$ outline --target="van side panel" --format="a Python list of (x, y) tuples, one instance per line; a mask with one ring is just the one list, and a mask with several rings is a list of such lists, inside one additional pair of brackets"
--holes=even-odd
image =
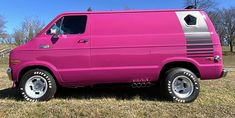
[[(214, 61), (214, 57), (218, 56), (222, 57), (221, 46), (219, 40), (219, 38), (209, 18), (204, 12), (200, 11), (177, 11), (176, 13), (183, 29), (186, 41), (187, 55), (188, 58), (191, 58), (198, 63), (197, 67), (199, 70), (201, 79), (215, 79), (220, 78), (222, 71), (222, 61), (216, 62)], [(187, 25), (185, 19), (187, 16), (191, 16), (196, 18), (196, 25)]]
[(147, 12), (145, 13), (123, 13), (101, 14), (92, 14), (91, 17), (91, 57), (92, 77), (97, 81), (102, 83), (117, 82), (149, 81), (155, 81), (158, 77), (161, 67), (165, 64), (161, 63), (166, 59), (176, 57), (186, 57), (185, 49), (185, 38), (180, 24), (175, 13), (176, 12)]
[(223, 68), (223, 61), (222, 57), (223, 57), (222, 53), (222, 49), (219, 36), (216, 31), (213, 24), (208, 16), (205, 12), (201, 11), (200, 11), (202, 15), (203, 15), (206, 22), (211, 35), (212, 43), (213, 41), (214, 52), (214, 56), (220, 56), (221, 58), (222, 59), (218, 62), (214, 63), (214, 65), (205, 69), (205, 71), (202, 71), (202, 75), (204, 75), (200, 78), (203, 79), (217, 79), (221, 77), (221, 75)]

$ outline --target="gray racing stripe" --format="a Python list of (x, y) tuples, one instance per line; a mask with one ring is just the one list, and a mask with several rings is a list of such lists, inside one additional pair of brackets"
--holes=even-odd
[[(211, 33), (210, 33), (206, 22), (203, 15), (198, 11), (177, 11), (176, 14), (178, 18), (183, 30), (185, 35), (186, 41), (187, 47), (186, 45), (187, 51), (187, 56), (190, 58), (209, 57), (213, 57), (213, 45), (211, 37)], [(188, 25), (185, 20), (185, 16), (186, 18), (188, 15), (192, 16), (196, 18), (196, 25)]]
[(193, 41), (187, 40), (187, 44), (211, 44), (213, 42), (210, 40), (191, 40)]
[(190, 39), (211, 39), (211, 34), (208, 32), (186, 32), (184, 33), (187, 40)]

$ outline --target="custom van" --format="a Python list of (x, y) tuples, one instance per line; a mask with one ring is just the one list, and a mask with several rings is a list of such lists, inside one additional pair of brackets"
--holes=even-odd
[(167, 98), (173, 101), (180, 102), (192, 102), (198, 97), (200, 89), (198, 78), (202, 80), (211, 80), (220, 78), (226, 76), (227, 72), (223, 67), (221, 46), (219, 38), (212, 23), (206, 13), (200, 10), (192, 9), (190, 10), (160, 10), (138, 11), (124, 11), (92, 12), (64, 13), (58, 16), (50, 23), (34, 38), (31, 41), (12, 50), (10, 54), (8, 74), (13, 83), (13, 87), (17, 87), (25, 100), (32, 101), (44, 101), (52, 99), (58, 87), (79, 87), (92, 86), (102, 84), (128, 84), (134, 88), (148, 87), (151, 85), (160, 85)]

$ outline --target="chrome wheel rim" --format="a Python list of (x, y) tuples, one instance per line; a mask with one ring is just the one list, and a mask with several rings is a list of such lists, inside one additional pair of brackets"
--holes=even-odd
[(174, 94), (178, 97), (182, 99), (187, 98), (192, 95), (192, 94), (194, 90), (194, 85), (190, 78), (189, 78), (186, 76), (179, 76), (177, 77), (173, 80), (172, 87)]
[(33, 76), (31, 77), (27, 80), (27, 81), (25, 85), (25, 91), (27, 95), (31, 98), (36, 99), (42, 97), (44, 95), (45, 95), (46, 92), (48, 88), (48, 86), (47, 82), (45, 78), (41, 76)]

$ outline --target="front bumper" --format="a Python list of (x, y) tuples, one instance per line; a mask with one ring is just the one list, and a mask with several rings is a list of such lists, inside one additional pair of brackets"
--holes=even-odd
[(12, 75), (12, 69), (10, 68), (7, 69), (7, 73), (9, 80), (13, 81), (11, 80), (13, 80)]
[(224, 69), (223, 70), (221, 76), (222, 77), (226, 77), (228, 73), (228, 70)]

